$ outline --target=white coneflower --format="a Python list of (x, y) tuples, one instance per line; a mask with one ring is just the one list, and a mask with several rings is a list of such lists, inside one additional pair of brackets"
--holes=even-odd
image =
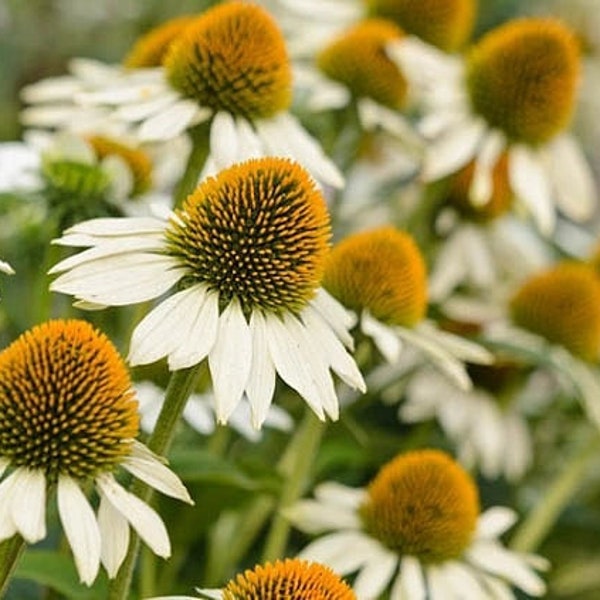
[(297, 527), (310, 534), (323, 534), (300, 552), (300, 558), (322, 562), (343, 576), (356, 572), (352, 588), (360, 600), (376, 600), (388, 589), (390, 600), (480, 600), (484, 598), (515, 598), (513, 586), (532, 596), (542, 596), (546, 586), (534, 570), (548, 567), (546, 561), (538, 556), (521, 554), (507, 550), (497, 538), (515, 522), (515, 514), (509, 508), (493, 507), (480, 514), (478, 491), (472, 477), (445, 453), (435, 450), (422, 450), (401, 454), (385, 465), (366, 488), (350, 488), (334, 483), (322, 483), (315, 491), (315, 499), (301, 501), (287, 509), (287, 515)]
[(427, 307), (427, 283), (425, 262), (412, 237), (406, 233), (388, 226), (352, 234), (335, 245), (327, 261), (324, 279), (324, 287), (345, 306), (358, 314), (362, 333), (371, 338), (385, 359), (392, 364), (397, 363), (405, 343), (414, 348), (464, 388), (469, 388), (471, 384), (463, 364), (462, 360), (487, 363), (492, 359), (490, 353), (475, 343), (456, 335), (439, 330), (435, 324), (425, 319)]
[(546, 18), (523, 18), (511, 21), (489, 32), (471, 48), (465, 59), (449, 57), (414, 41), (389, 48), (389, 55), (398, 61), (412, 86), (421, 89), (426, 114), (420, 129), (431, 141), (423, 170), (423, 178), (428, 181), (439, 179), (474, 161), (474, 173), (469, 197), (474, 205), (486, 204), (490, 199), (495, 185), (493, 169), (506, 156), (510, 188), (518, 200), (529, 212), (544, 235), (552, 233), (555, 223), (555, 206), (572, 220), (584, 220), (592, 215), (597, 198), (593, 177), (582, 151), (574, 139), (566, 130), (574, 110), (580, 74), (579, 46), (575, 34), (557, 20)]
[(255, 565), (254, 569), (248, 569), (234, 577), (221, 589), (197, 589), (199, 596), (165, 596), (149, 600), (195, 600), (199, 597), (214, 600), (301, 600), (356, 600), (355, 594), (347, 584), (327, 566), (295, 558)]
[[(48, 494), (56, 494), (59, 516), (74, 558), (81, 581), (91, 586), (102, 563), (110, 578), (115, 576), (127, 552), (130, 525), (156, 554), (165, 558), (170, 555), (170, 542), (163, 522), (155, 511), (120, 485), (114, 475), (121, 468), (165, 494), (192, 503), (179, 478), (156, 456), (134, 439), (138, 432), (137, 403), (125, 364), (108, 338), (86, 322), (77, 320), (55, 320), (39, 325), (22, 335), (0, 354), (0, 539), (5, 540), (18, 533), (31, 545), (46, 537), (46, 507)], [(86, 496), (91, 483), (101, 498), (97, 516)]]
[(212, 377), (218, 422), (226, 422), (245, 393), (251, 405), (254, 426), (259, 427), (266, 417), (273, 396), (276, 373), (307, 401), (319, 417), (338, 417), (338, 405), (330, 368), (351, 386), (364, 390), (363, 378), (343, 345), (352, 346), (348, 329), (354, 320), (320, 285), (330, 236), (329, 219), (324, 198), (305, 169), (284, 158), (263, 158), (236, 165), (202, 182), (170, 219), (102, 219), (85, 222), (70, 229), (57, 243), (70, 246), (90, 246), (88, 250), (56, 264), (51, 273), (62, 273), (52, 284), (51, 289), (72, 295), (88, 303), (104, 305), (125, 305), (155, 299), (177, 285), (173, 293), (156, 307), (137, 326), (132, 337), (129, 359), (132, 364), (147, 364), (166, 356), (171, 370), (188, 368), (207, 357)]
[(269, 13), (255, 4), (237, 1), (218, 4), (190, 21), (169, 44), (160, 66), (155, 68), (129, 69), (129, 73), (123, 72), (119, 80), (98, 90), (76, 94), (75, 101), (86, 106), (111, 106), (111, 118), (136, 126), (136, 135), (143, 141), (162, 141), (175, 137), (199, 123), (210, 121), (210, 151), (203, 174), (211, 174), (234, 163), (253, 157), (272, 155), (286, 156), (298, 160), (321, 182), (336, 187), (343, 187), (343, 177), (335, 165), (325, 155), (319, 144), (288, 111), (292, 100), (292, 72), (283, 36)]

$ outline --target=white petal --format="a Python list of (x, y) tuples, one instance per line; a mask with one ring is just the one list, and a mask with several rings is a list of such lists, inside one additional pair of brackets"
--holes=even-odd
[(212, 396), (196, 394), (191, 394), (185, 406), (183, 413), (184, 420), (194, 429), (199, 433), (203, 435), (209, 435), (215, 431), (215, 426), (214, 412), (212, 408)]
[(500, 536), (511, 527), (517, 521), (517, 515), (513, 510), (507, 507), (496, 506), (488, 509), (480, 515), (477, 524), (477, 537), (486, 538), (494, 538)]
[(463, 364), (444, 349), (443, 347), (424, 336), (420, 335), (418, 331), (399, 327), (393, 329), (405, 340), (424, 353), (427, 358), (432, 360), (440, 370), (453, 380), (460, 389), (467, 390), (472, 389), (472, 383)]
[(484, 132), (484, 126), (479, 120), (463, 122), (431, 143), (426, 151), (425, 160), (422, 172), (423, 181), (429, 182), (437, 180), (455, 172), (466, 164), (476, 155), (477, 147)]
[(597, 205), (598, 196), (593, 173), (579, 144), (570, 135), (563, 135), (555, 138), (548, 149), (548, 153), (550, 161), (549, 171), (555, 191), (557, 204), (561, 211), (570, 218), (576, 221), (584, 221), (591, 217)]
[(175, 138), (188, 128), (200, 114), (205, 117), (208, 115), (200, 113), (201, 109), (196, 103), (190, 100), (179, 100), (178, 102), (163, 110), (154, 116), (143, 122), (137, 133), (140, 140), (145, 141), (163, 141)]
[(219, 317), (217, 337), (216, 341), (208, 356), (210, 370), (213, 385), (217, 422), (225, 424), (241, 399), (248, 381), (252, 360), (252, 342), (251, 331), (238, 300), (234, 298)]
[(467, 275), (467, 265), (463, 255), (463, 245), (460, 236), (460, 229), (450, 236), (445, 242), (439, 252), (434, 263), (433, 270), (429, 277), (428, 288), (429, 286), (429, 295), (432, 302), (440, 302), (446, 299), (456, 287), (466, 279)]
[(386, 588), (391, 580), (398, 565), (398, 557), (391, 552), (384, 555), (383, 554), (375, 560), (369, 561), (361, 570), (355, 579), (352, 586), (357, 597), (365, 600), (370, 599), (377, 599)]
[(366, 500), (366, 493), (364, 488), (355, 488), (346, 486), (332, 481), (333, 482), (325, 482), (317, 486), (314, 491), (315, 498), (322, 502), (330, 504), (334, 504), (340, 507), (356, 509)]
[(77, 482), (67, 476), (59, 476), (57, 497), (60, 520), (73, 553), (80, 580), (88, 585), (92, 584), (97, 575), (100, 564), (101, 544), (100, 531), (93, 510)]
[(402, 342), (394, 330), (372, 317), (368, 311), (364, 309), (361, 319), (361, 329), (364, 334), (372, 338), (375, 344), (387, 362), (391, 363), (395, 363), (399, 360), (402, 347)]
[(409, 600), (425, 600), (426, 596), (426, 589), (423, 571), (419, 561), (415, 558), (411, 556), (404, 556), (401, 561), (400, 570), (399, 584)]
[[(202, 303), (204, 299), (204, 291), (202, 286), (196, 285), (183, 290), (167, 298), (149, 313), (137, 326), (132, 335), (128, 360), (132, 365), (147, 364), (155, 361), (175, 351), (183, 342), (186, 338), (195, 316), (194, 308)], [(192, 349), (186, 348), (187, 353)]]
[(296, 317), (286, 314), (281, 318), (269, 315), (266, 319), (266, 328), (270, 354), (277, 371), (283, 380), (301, 395), (320, 419), (324, 419), (323, 408), (332, 419), (337, 419), (338, 413), (338, 406), (337, 399), (327, 364), (315, 342), (309, 338), (304, 327)]
[(111, 475), (103, 474), (97, 477), (96, 482), (101, 492), (116, 510), (120, 512), (137, 532), (142, 540), (150, 547), (155, 554), (164, 558), (168, 558), (172, 552), (167, 532), (163, 522), (156, 512), (138, 497), (125, 490)]
[(337, 373), (351, 388), (357, 389), (364, 393), (366, 390), (366, 385), (362, 376), (354, 360), (348, 353), (333, 331), (317, 311), (309, 305), (302, 312), (300, 316), (306, 327), (308, 335), (314, 339), (328, 361), (333, 371)]
[(482, 206), (487, 204), (491, 199), (493, 192), (493, 171), (499, 158), (505, 147), (505, 141), (500, 133), (495, 130), (491, 130), (485, 137), (482, 143), (481, 148), (476, 158), (472, 181), (469, 191), (469, 198), (474, 206)]
[(282, 113), (273, 118), (257, 121), (256, 126), (259, 135), (267, 147), (273, 154), (291, 157), (306, 167), (317, 180), (337, 188), (341, 188), (345, 185), (343, 176), (333, 161), (326, 156), (318, 142), (308, 133), (294, 116), (286, 113)]
[(255, 428), (259, 429), (267, 417), (274, 393), (276, 376), (275, 366), (271, 358), (268, 347), (266, 324), (264, 317), (258, 309), (251, 314), (250, 325), (252, 344), (252, 363), (246, 387), (246, 392), (251, 408), (252, 423)]
[(361, 521), (356, 509), (347, 509), (331, 504), (327, 504), (317, 500), (305, 500), (299, 501), (284, 510), (285, 517), (293, 523), (297, 528), (306, 533), (317, 534), (333, 530), (359, 530), (361, 526)]
[(70, 101), (73, 94), (81, 89), (81, 83), (74, 77), (70, 75), (64, 75), (64, 76), (48, 78), (26, 86), (21, 89), (20, 95), (22, 100), (28, 104), (33, 104), (45, 102), (56, 102), (62, 100)]
[(510, 149), (508, 167), (510, 184), (517, 197), (528, 209), (541, 232), (545, 235), (549, 235), (553, 232), (555, 225), (555, 213), (551, 197), (551, 191), (548, 178), (540, 157), (532, 151), (523, 146), (516, 146)]
[(434, 324), (427, 321), (424, 321), (417, 326), (419, 333), (437, 343), (454, 356), (468, 362), (479, 364), (492, 364), (494, 361), (494, 355), (484, 347), (477, 343), (452, 333), (438, 329)]
[(11, 510), (13, 501), (13, 492), (15, 479), (14, 476), (19, 470), (18, 468), (16, 471), (0, 482), (0, 542), (1, 542), (10, 538), (18, 532), (11, 514)]
[(50, 290), (72, 295), (78, 299), (97, 304), (104, 304), (110, 306), (121, 306), (142, 302), (156, 298), (171, 288), (184, 275), (173, 258), (147, 253), (129, 253), (98, 259), (80, 266), (59, 276), (50, 286)]
[(160, 461), (154, 458), (150, 458), (147, 454), (143, 456), (136, 456), (135, 454), (128, 457), (122, 462), (122, 466), (132, 474), (153, 488), (170, 497), (176, 498), (193, 505), (193, 501), (183, 483), (175, 473)]
[(355, 313), (347, 309), (323, 288), (318, 288), (315, 296), (310, 302), (319, 312), (336, 333), (336, 334), (346, 347), (352, 350), (354, 347), (353, 339), (348, 330), (352, 329), (356, 324), (358, 320)]
[(469, 561), (482, 569), (505, 579), (528, 594), (535, 596), (542, 596), (546, 589), (545, 583), (527, 564), (525, 560), (516, 553), (505, 549), (497, 543), (489, 542), (476, 542), (467, 553)]
[[(84, 221), (73, 226), (66, 230), (65, 234), (84, 234), (89, 235), (91, 239), (95, 240), (106, 237), (110, 238), (123, 236), (127, 237), (131, 236), (137, 238), (140, 234), (149, 233), (153, 233), (160, 234), (164, 233), (167, 224), (164, 220), (151, 217), (130, 217), (128, 218), (117, 217), (113, 218), (97, 218)], [(95, 245), (92, 242), (88, 245)]]
[(101, 536), (101, 561), (110, 579), (115, 577), (126, 555), (128, 549), (130, 536), (129, 531), (129, 523), (117, 509), (101, 494), (98, 515), (98, 524)]
[(179, 96), (175, 93), (165, 93), (148, 100), (124, 105), (117, 108), (114, 113), (116, 119), (133, 122), (141, 121), (161, 112), (174, 103)]
[(169, 369), (173, 370), (186, 368), (200, 363), (208, 354), (216, 341), (219, 314), (218, 293), (203, 289), (204, 296), (203, 300), (198, 299), (196, 307), (186, 303), (189, 313), (190, 321), (178, 343), (168, 356)]
[(218, 111), (215, 115), (212, 121), (210, 131), (210, 146), (211, 154), (217, 170), (221, 170), (230, 166), (238, 161), (238, 140), (235, 120), (230, 112), (222, 111)]
[(33, 544), (46, 537), (46, 525), (45, 521), (46, 511), (46, 479), (43, 471), (20, 468), (13, 475), (13, 483), (11, 513), (13, 521), (22, 536), (28, 543)]

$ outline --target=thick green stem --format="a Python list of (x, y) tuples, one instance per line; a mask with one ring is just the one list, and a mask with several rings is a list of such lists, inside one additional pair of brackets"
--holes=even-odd
[[(165, 455), (168, 451), (181, 415), (189, 396), (195, 387), (200, 371), (200, 364), (189, 368), (173, 372), (166, 393), (162, 408), (154, 430), (147, 443), (148, 448), (159, 455)], [(139, 537), (133, 532), (128, 552), (116, 578), (112, 582), (109, 591), (109, 600), (125, 600), (128, 596), (140, 544)], [(150, 501), (152, 493), (152, 488), (137, 479), (132, 488), (132, 492), (146, 502)]]
[(290, 443), (280, 463), (279, 470), (285, 479), (284, 484), (266, 541), (262, 559), (263, 562), (275, 560), (282, 557), (286, 548), (290, 529), (290, 525), (282, 511), (298, 500), (304, 491), (326, 426), (324, 422), (318, 420), (311, 410), (307, 409), (302, 423)]
[(0, 598), (3, 598), (5, 594), (12, 575), (26, 546), (24, 539), (18, 534), (0, 544)]
[(587, 442), (582, 444), (578, 451), (572, 456), (570, 461), (552, 483), (542, 499), (528, 515), (513, 537), (510, 545), (512, 549), (523, 552), (532, 552), (536, 550), (548, 534), (586, 475), (593, 460), (598, 458), (598, 454), (600, 450), (600, 437), (595, 432)]
[(192, 149), (183, 175), (175, 191), (174, 206), (179, 207), (188, 195), (193, 192), (197, 185), (199, 176), (205, 164), (210, 151), (210, 127), (211, 119), (198, 125), (189, 132), (192, 142)]

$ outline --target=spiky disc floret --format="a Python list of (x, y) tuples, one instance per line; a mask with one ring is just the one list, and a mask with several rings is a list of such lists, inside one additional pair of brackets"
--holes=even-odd
[(406, 32), (417, 36), (429, 43), (449, 52), (456, 51), (466, 43), (474, 26), (476, 14), (476, 0), (364, 0), (370, 15), (389, 19), (395, 22)]
[(246, 315), (256, 308), (276, 312), (301, 310), (312, 297), (320, 283), (329, 246), (330, 226), (325, 200), (308, 173), (298, 164), (284, 158), (266, 158), (251, 160), (234, 166), (205, 181), (188, 197), (168, 231), (169, 252), (180, 259), (187, 269), (190, 282), (204, 283), (211, 289), (218, 291), (222, 307), (226, 306), (233, 297), (238, 298)]
[(172, 43), (164, 62), (168, 80), (173, 87), (187, 97), (196, 100), (200, 105), (249, 118), (267, 118), (287, 109), (291, 102), (291, 70), (283, 36), (271, 16), (263, 8), (250, 3), (234, 1), (215, 6), (208, 10), (193, 23), (184, 29), (176, 41)]
[(424, 259), (411, 236), (392, 227), (384, 227), (351, 235), (334, 246), (327, 262), (323, 283), (324, 287), (345, 306), (357, 311), (368, 309), (373, 316), (384, 322), (397, 325), (411, 326), (423, 319), (427, 304), (427, 291), (426, 270)]
[(520, 288), (512, 299), (510, 306), (512, 318), (516, 324), (542, 336), (552, 342), (563, 345), (575, 355), (590, 361), (598, 361), (600, 346), (600, 281), (595, 273), (588, 265), (570, 262), (558, 265), (531, 278)]
[(467, 84), (473, 109), (487, 120), (491, 126), (502, 130), (509, 139), (534, 145), (545, 142), (567, 127), (573, 112), (580, 73), (579, 46), (574, 33), (556, 19), (524, 18), (507, 23), (488, 33), (473, 47), (468, 57), (467, 68)]
[(407, 84), (406, 80), (396, 65), (386, 55), (386, 45), (401, 38), (404, 34), (393, 22), (380, 19), (369, 19), (358, 24), (338, 37), (320, 52), (317, 59), (319, 68), (329, 77), (344, 84), (355, 97), (368, 97), (386, 106), (396, 109), (402, 109), (406, 100)]
[(422, 450), (401, 454), (384, 466), (368, 487), (368, 497), (360, 510), (366, 529), (386, 546), (401, 555), (412, 555), (424, 562), (439, 562), (459, 557), (471, 542), (479, 513), (478, 491), (472, 479), (464, 469), (443, 452), (435, 450)]
[(48, 480), (53, 481), (63, 474), (81, 480), (112, 469), (130, 452), (132, 441), (138, 431), (138, 411), (128, 372), (123, 361), (109, 339), (86, 322), (77, 320), (55, 320), (37, 326), (23, 334), (0, 354), (0, 455), (10, 461), (13, 466), (44, 471)]
[(223, 600), (354, 600), (356, 596), (348, 585), (328, 567), (316, 563), (312, 563), (298, 559), (287, 559), (256, 566), (253, 570), (247, 570), (229, 582), (223, 590)]

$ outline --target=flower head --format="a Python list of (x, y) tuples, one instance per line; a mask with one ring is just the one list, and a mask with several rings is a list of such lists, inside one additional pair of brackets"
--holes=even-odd
[(368, 310), (374, 317), (383, 322), (395, 325), (413, 326), (424, 318), (427, 305), (427, 280), (425, 263), (421, 253), (412, 237), (406, 233), (391, 227), (383, 227), (376, 229), (351, 235), (344, 239), (334, 247), (328, 259), (324, 280), (324, 285), (342, 304), (356, 311)]
[(370, 14), (395, 21), (403, 30), (418, 37), (431, 44), (449, 52), (456, 51), (462, 47), (470, 35), (475, 22), (477, 4), (476, 0), (364, 0)]
[(405, 106), (407, 91), (407, 82), (395, 63), (388, 58), (385, 52), (386, 45), (391, 42), (400, 40), (404, 34), (393, 22), (382, 19), (368, 19), (354, 26), (335, 39), (318, 54), (317, 63), (320, 70), (331, 79), (345, 85), (355, 98), (368, 97), (388, 108), (401, 109)]
[[(120, 486), (113, 474), (120, 466), (166, 494), (191, 502), (183, 484), (159, 459), (134, 439), (138, 432), (139, 420), (135, 396), (124, 362), (108, 339), (86, 322), (75, 320), (45, 322), (24, 333), (0, 354), (0, 475), (9, 469), (0, 486), (0, 539), (7, 539), (18, 532), (28, 543), (35, 543), (46, 536), (46, 492), (56, 490), (59, 515), (72, 550), (81, 580), (89, 585), (94, 581), (101, 562), (111, 578), (115, 576), (126, 554), (130, 523), (156, 554), (166, 557), (170, 554), (169, 539), (162, 521), (152, 509)], [(92, 481), (100, 497), (100, 505), (97, 519), (83, 491)]]
[(402, 555), (411, 555), (426, 563), (434, 563), (459, 557), (472, 540), (479, 511), (479, 501), (477, 488), (468, 474), (446, 454), (435, 450), (424, 450), (401, 455), (383, 467), (367, 488), (367, 498), (360, 509), (365, 529), (385, 546)]
[(512, 318), (517, 325), (542, 336), (549, 341), (563, 346), (576, 356), (594, 362), (598, 360), (600, 349), (600, 281), (594, 271), (588, 265), (575, 263), (562, 263), (554, 267), (532, 277), (523, 284), (513, 297), (510, 306)]
[(221, 110), (248, 118), (267, 118), (287, 109), (291, 102), (291, 70), (283, 38), (274, 21), (265, 10), (254, 4), (234, 1), (219, 5), (208, 10), (194, 22), (185, 28), (170, 47), (164, 61), (167, 79), (182, 95), (216, 111)]
[(525, 18), (512, 21), (493, 30), (485, 36), (471, 49), (467, 63), (467, 85), (474, 111), (483, 116), (489, 125), (504, 132), (508, 139), (533, 145), (548, 141), (568, 125), (573, 112), (580, 71), (579, 46), (574, 33), (555, 19)]
[(255, 427), (262, 425), (273, 395), (276, 372), (306, 400), (319, 416), (337, 417), (337, 399), (329, 369), (333, 370), (352, 386), (364, 390), (362, 377), (344, 346), (351, 347), (352, 341), (347, 330), (353, 320), (320, 286), (329, 240), (329, 221), (324, 198), (304, 169), (285, 158), (261, 158), (233, 166), (202, 182), (181, 208), (166, 222), (158, 219), (94, 220), (72, 227), (58, 243), (92, 247), (56, 265), (51, 272), (61, 274), (52, 285), (52, 289), (74, 295), (78, 300), (99, 305), (123, 305), (157, 298), (177, 283), (178, 289), (140, 321), (133, 334), (128, 358), (134, 364), (147, 364), (166, 356), (171, 370), (193, 366), (208, 357), (215, 397), (217, 420), (225, 423), (245, 393), (250, 402)]
[(352, 588), (361, 600), (375, 600), (391, 588), (391, 597), (424, 598), (430, 593), (435, 597), (463, 597), (465, 590), (472, 598), (487, 598), (502, 593), (504, 597), (512, 598), (511, 585), (533, 596), (543, 595), (546, 586), (533, 570), (546, 568), (548, 563), (539, 557), (520, 554), (505, 549), (497, 538), (514, 523), (515, 515), (508, 509), (496, 507), (479, 514), (478, 491), (470, 475), (449, 456), (439, 450), (420, 450), (401, 454), (383, 466), (367, 488), (349, 488), (332, 482), (321, 484), (315, 491), (315, 499), (299, 501), (285, 512), (293, 523), (307, 533), (324, 534), (301, 551), (299, 558), (323, 562), (342, 575), (357, 572)]

